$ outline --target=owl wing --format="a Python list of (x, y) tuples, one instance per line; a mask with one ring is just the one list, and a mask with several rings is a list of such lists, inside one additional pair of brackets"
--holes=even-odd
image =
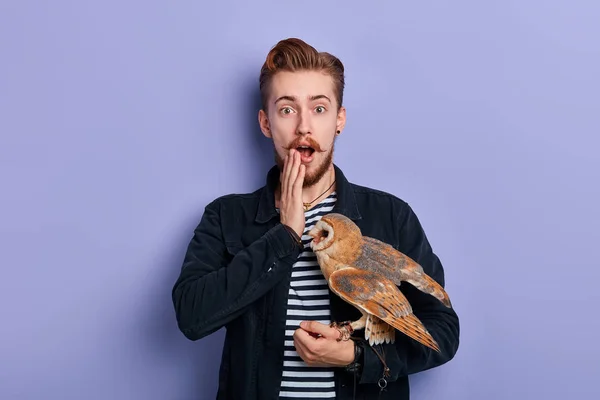
[(413, 313), (410, 303), (394, 283), (388, 279), (374, 272), (349, 267), (333, 272), (328, 280), (331, 290), (347, 302), (370, 314), (374, 315), (413, 339), (439, 352), (439, 346), (422, 323)]
[(382, 274), (399, 286), (401, 281), (406, 279), (406, 277), (414, 272), (418, 272), (422, 271), (422, 267), (409, 257), (388, 244), (372, 237), (363, 236), (363, 241), (357, 267), (368, 270), (372, 270)]
[(441, 285), (425, 273), (420, 265), (408, 256), (397, 250), (389, 244), (370, 237), (363, 236), (363, 243), (360, 254), (354, 263), (356, 267), (364, 270), (376, 272), (384, 276), (400, 287), (401, 281), (407, 281), (421, 291), (435, 297), (443, 303), (446, 307), (451, 307), (449, 296)]

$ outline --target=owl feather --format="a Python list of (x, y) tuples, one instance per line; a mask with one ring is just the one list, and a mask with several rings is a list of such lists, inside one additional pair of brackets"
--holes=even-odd
[(440, 347), (421, 321), (414, 315), (411, 305), (399, 288), (402, 282), (408, 282), (419, 290), (436, 298), (447, 307), (451, 307), (449, 296), (441, 285), (426, 274), (419, 264), (390, 245), (371, 237), (363, 236), (357, 225), (350, 219), (340, 214), (332, 213), (322, 217), (308, 234), (312, 237), (311, 246), (330, 289), (341, 298), (361, 311), (362, 317), (355, 321), (349, 321), (341, 326), (351, 331), (365, 328), (365, 337), (371, 345), (382, 343), (394, 343), (396, 330), (439, 353)]

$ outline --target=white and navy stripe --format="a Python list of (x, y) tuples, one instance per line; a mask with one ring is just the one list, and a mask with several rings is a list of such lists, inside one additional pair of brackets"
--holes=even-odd
[(311, 238), (306, 234), (322, 216), (332, 211), (336, 200), (336, 193), (334, 192), (313, 208), (305, 212), (305, 227), (302, 239), (304, 250), (299, 256), (293, 267), (287, 305), (283, 373), (280, 394), (280, 398), (309, 399), (320, 399), (335, 398), (334, 370), (331, 368), (309, 367), (296, 352), (293, 341), (293, 334), (303, 320), (315, 320), (325, 324), (330, 324), (329, 289), (314, 255), (309, 245)]

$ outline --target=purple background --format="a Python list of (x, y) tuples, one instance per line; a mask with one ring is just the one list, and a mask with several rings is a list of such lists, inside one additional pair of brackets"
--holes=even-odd
[(338, 54), (347, 67), (348, 126), (340, 138), (335, 160), (352, 181), (392, 192), (413, 205), (447, 270), (447, 287), (462, 321), (461, 348), (452, 363), (413, 377), (413, 399), (599, 399), (599, 259), (600, 113), (600, 5), (597, 1), (409, 2), (276, 2), (125, 1), (63, 2), (3, 1), (0, 7), (0, 268), (0, 399), (210, 399), (214, 397), (223, 331), (193, 344), (177, 331), (170, 296), (188, 242), (207, 202), (222, 194), (253, 190), (264, 183), (264, 175), (272, 161), (270, 142), (262, 136), (257, 126), (258, 72), (267, 52), (279, 39), (298, 35), (318, 48)]

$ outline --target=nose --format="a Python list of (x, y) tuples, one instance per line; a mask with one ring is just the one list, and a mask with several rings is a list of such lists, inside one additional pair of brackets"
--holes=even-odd
[(303, 111), (299, 113), (298, 123), (296, 131), (297, 131), (297, 134), (302, 135), (307, 135), (312, 133), (311, 119), (309, 110), (303, 110)]

